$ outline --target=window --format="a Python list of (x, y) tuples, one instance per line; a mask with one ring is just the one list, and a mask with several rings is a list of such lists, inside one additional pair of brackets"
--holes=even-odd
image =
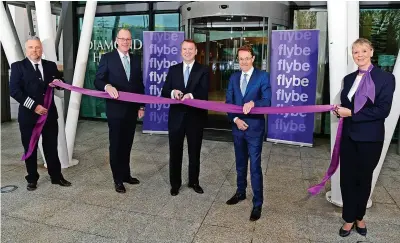
[[(132, 33), (132, 53), (142, 56), (142, 49), (143, 31), (149, 30), (149, 15), (129, 15), (127, 16), (113, 16), (95, 17), (87, 65), (84, 84), (84, 88), (91, 89), (95, 89), (94, 84), (95, 77), (102, 54), (113, 51), (116, 47), (115, 40), (117, 34), (118, 28), (124, 27), (130, 29)], [(82, 96), (81, 109), (80, 113), (82, 117), (95, 118), (106, 118), (105, 111), (105, 100), (103, 99), (87, 96)], [(83, 18), (79, 18), (79, 31), (78, 36), (80, 36), (83, 22)]]
[(157, 31), (178, 31), (179, 29), (179, 13), (171, 13), (167, 14), (155, 14), (155, 23), (154, 30)]
[(400, 9), (364, 9), (360, 11), (360, 37), (366, 38), (371, 41), (374, 47), (374, 55), (372, 58), (372, 63), (389, 72), (392, 72), (394, 67), (395, 62), (400, 46)]

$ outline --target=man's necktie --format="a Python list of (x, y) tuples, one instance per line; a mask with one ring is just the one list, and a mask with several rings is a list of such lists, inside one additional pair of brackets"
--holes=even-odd
[(189, 78), (190, 72), (190, 68), (191, 67), (187, 66), (184, 74), (184, 83), (186, 88), (188, 80)]
[(39, 64), (34, 64), (35, 66), (35, 71), (38, 77), (41, 81), (44, 81), (41, 73), (39, 69)]
[(125, 72), (128, 80), (129, 82), (130, 76), (130, 67), (129, 63), (128, 58), (127, 56), (124, 56), (123, 59)]
[(245, 94), (245, 93), (247, 86), (247, 75), (249, 75), (245, 73), (244, 72), (243, 77), (241, 81), (241, 86), (240, 86), (241, 88), (242, 96), (246, 95)]

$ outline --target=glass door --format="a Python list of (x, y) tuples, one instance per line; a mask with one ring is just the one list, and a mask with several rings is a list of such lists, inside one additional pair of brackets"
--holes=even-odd
[[(228, 16), (219, 16), (215, 17), (208, 17), (191, 19), (191, 28), (190, 37), (197, 43), (198, 53), (196, 57), (196, 61), (209, 67), (210, 74), (209, 95), (209, 100), (224, 103), (226, 92), (231, 74), (240, 70), (237, 58), (237, 51), (240, 46), (245, 45), (251, 45), (256, 56), (254, 66), (259, 69), (266, 70), (268, 31), (267, 18), (260, 17)], [(231, 127), (226, 113), (208, 111), (208, 123), (206, 128), (217, 129), (226, 129), (230, 131)]]

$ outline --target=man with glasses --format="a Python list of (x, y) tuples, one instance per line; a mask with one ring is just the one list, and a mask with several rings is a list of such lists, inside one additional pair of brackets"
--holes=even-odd
[(243, 106), (243, 114), (236, 114), (228, 113), (229, 119), (233, 122), (232, 129), (236, 161), (237, 181), (237, 189), (235, 194), (226, 203), (229, 205), (234, 205), (246, 198), (247, 176), (248, 161), (250, 157), (250, 166), (251, 182), (253, 193), (253, 208), (250, 217), (251, 222), (259, 219), (261, 215), (263, 200), (263, 181), (261, 165), (261, 157), (265, 128), (265, 119), (263, 114), (249, 114), (253, 107), (263, 107), (270, 106), (271, 102), (271, 90), (269, 78), (267, 73), (253, 67), (255, 57), (251, 46), (244, 46), (239, 48), (237, 53), (241, 72), (237, 72), (231, 75), (226, 96), (226, 103)]
[(140, 57), (129, 53), (132, 43), (132, 38), (130, 30), (122, 28), (118, 33), (116, 40), (118, 45), (117, 49), (102, 56), (96, 75), (95, 86), (98, 90), (104, 90), (114, 99), (106, 99), (106, 112), (109, 130), (109, 151), (110, 163), (115, 186), (115, 190), (119, 193), (125, 193), (126, 191), (123, 182), (131, 184), (140, 184), (139, 180), (131, 176), (130, 167), (130, 154), (133, 142), (135, 132), (137, 117), (142, 118), (144, 115), (144, 105), (142, 104), (121, 101), (117, 100), (119, 96), (118, 91), (130, 92), (133, 93), (144, 94), (144, 88), (141, 67), (141, 61)]

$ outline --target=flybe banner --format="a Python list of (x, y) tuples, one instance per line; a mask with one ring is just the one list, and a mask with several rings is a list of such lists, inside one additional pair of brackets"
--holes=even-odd
[[(272, 93), (271, 106), (280, 107), (288, 106), (315, 105), (318, 62), (318, 50), (319, 30), (279, 30), (272, 31), (270, 77)], [(282, 113), (268, 115), (268, 128), (267, 141), (312, 146), (313, 142), (314, 120), (314, 113)]]
[[(184, 32), (166, 31), (143, 31), (143, 75), (145, 90), (145, 94), (160, 97), (162, 88), (165, 82), (169, 67), (182, 61), (181, 56), (180, 45), (184, 38)], [(146, 109), (143, 124), (143, 133), (167, 133), (168, 129), (168, 115), (170, 104), (146, 104)]]

